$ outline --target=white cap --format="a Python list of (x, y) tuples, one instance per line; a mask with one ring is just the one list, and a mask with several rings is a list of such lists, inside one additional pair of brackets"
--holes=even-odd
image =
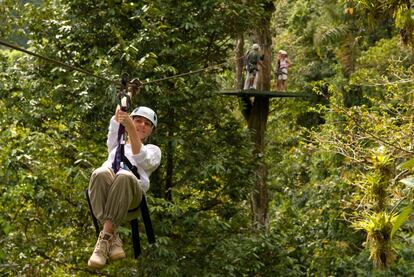
[(287, 55), (287, 52), (283, 50), (279, 50), (278, 53), (283, 55)]
[(150, 108), (144, 106), (140, 106), (140, 107), (135, 108), (130, 115), (132, 117), (137, 116), (141, 116), (151, 121), (155, 128), (156, 126), (157, 128), (157, 116), (155, 112)]
[(256, 43), (252, 45), (252, 49), (255, 50), (259, 50), (260, 48), (259, 44), (256, 44)]

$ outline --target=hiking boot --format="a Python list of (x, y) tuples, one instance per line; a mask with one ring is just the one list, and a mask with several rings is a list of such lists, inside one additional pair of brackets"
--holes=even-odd
[(101, 231), (93, 253), (90, 258), (88, 262), (88, 266), (91, 268), (97, 269), (101, 268), (105, 265), (107, 261), (111, 243), (113, 236), (112, 234)]
[(113, 237), (111, 243), (109, 252), (109, 256), (111, 260), (117, 260), (122, 259), (126, 257), (125, 253), (122, 247), (122, 242), (120, 238), (118, 233), (116, 232)]

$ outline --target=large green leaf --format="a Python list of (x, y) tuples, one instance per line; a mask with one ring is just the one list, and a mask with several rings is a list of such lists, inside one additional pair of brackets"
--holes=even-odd
[(412, 210), (412, 206), (407, 206), (394, 218), (393, 219), (393, 227), (391, 231), (390, 237), (393, 238), (395, 234), (398, 230), (408, 218)]
[(399, 168), (404, 169), (412, 170), (410, 169), (414, 168), (414, 158), (411, 159), (399, 165)]

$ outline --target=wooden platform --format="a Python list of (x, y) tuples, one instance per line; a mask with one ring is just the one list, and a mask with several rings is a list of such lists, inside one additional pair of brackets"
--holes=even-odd
[(219, 91), (218, 93), (220, 94), (232, 96), (240, 96), (238, 97), (245, 96), (263, 96), (271, 98), (281, 98), (285, 97), (287, 98), (292, 97), (290, 98), (297, 97), (305, 97), (309, 96), (308, 94), (304, 93), (292, 92), (272, 91), (262, 91), (251, 89), (247, 90), (227, 90)]

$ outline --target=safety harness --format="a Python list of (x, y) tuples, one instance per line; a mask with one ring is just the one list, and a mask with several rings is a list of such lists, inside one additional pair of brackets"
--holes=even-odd
[(277, 68), (276, 73), (277, 77), (282, 75), (286, 75), (287, 76), (288, 74), (287, 69), (289, 68), (286, 66), (281, 66), (281, 63), (279, 59), (277, 62)]
[(252, 51), (254, 52), (249, 51), (246, 58), (247, 71), (252, 74), (255, 75), (256, 75), (257, 71), (259, 71), (258, 68), (258, 64), (259, 56), (257, 52), (256, 51)]

